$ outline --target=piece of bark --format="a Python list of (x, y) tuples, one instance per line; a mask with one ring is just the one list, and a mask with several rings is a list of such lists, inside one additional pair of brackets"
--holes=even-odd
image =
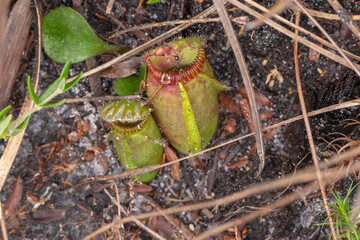
[(4, 215), (5, 219), (9, 217), (14, 214), (17, 207), (22, 197), (23, 191), (23, 182), (19, 175), (18, 177), (12, 190), (12, 191), (7, 198), (5, 203), (4, 206)]
[(2, 41), (5, 34), (6, 26), (8, 15), (8, 11), (9, 3), (11, 2), (7, 1), (0, 1), (0, 46), (2, 46)]
[(5, 36), (3, 40), (3, 43), (0, 49), (0, 110), (7, 106), (11, 93), (18, 71), (20, 63), (22, 57), (22, 53), (25, 47), (28, 37), (33, 15), (30, 10), (30, 0), (18, 0), (12, 10), (6, 26)]
[(56, 221), (58, 221), (64, 218), (66, 213), (65, 209), (44, 209), (34, 212), (32, 215), (32, 219), (37, 222), (46, 223), (50, 223)]

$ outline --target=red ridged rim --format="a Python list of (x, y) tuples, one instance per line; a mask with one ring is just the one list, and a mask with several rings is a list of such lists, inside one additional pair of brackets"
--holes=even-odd
[(176, 71), (167, 73), (159, 71), (153, 64), (150, 60), (151, 55), (148, 54), (144, 56), (143, 60), (147, 65), (148, 69), (148, 73), (157, 80), (164, 84), (171, 85), (177, 84), (180, 80), (183, 84), (187, 82), (194, 78), (202, 71), (205, 64), (205, 50), (203, 45), (199, 45), (197, 51), (197, 55), (193, 62), (189, 66), (185, 66), (180, 69)]
[(127, 124), (119, 121), (111, 122), (109, 122), (109, 123), (111, 127), (112, 131), (114, 131), (120, 134), (125, 135), (131, 135), (139, 132), (143, 130), (144, 127), (148, 121), (150, 116), (150, 113), (146, 118), (142, 120), (138, 123), (134, 125), (125, 125)]

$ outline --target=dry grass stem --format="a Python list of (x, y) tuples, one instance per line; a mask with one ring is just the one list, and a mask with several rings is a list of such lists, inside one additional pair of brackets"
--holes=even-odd
[(360, 32), (356, 24), (356, 23), (352, 17), (342, 6), (337, 0), (328, 0), (329, 3), (339, 16), (341, 21), (346, 24), (356, 37), (360, 39)]
[(0, 203), (0, 222), (2, 234), (4, 240), (8, 240), (8, 236), (7, 229), (5, 223), (5, 221), (3, 213), (1, 201)]
[(259, 169), (257, 176), (259, 176), (263, 169), (265, 164), (265, 156), (263, 140), (263, 136), (261, 128), (261, 124), (254, 93), (250, 77), (246, 64), (242, 51), (236, 35), (233, 28), (226, 9), (222, 0), (213, 0), (214, 4), (216, 8), (229, 41), (235, 56), (237, 63), (239, 67), (250, 105), (254, 128), (255, 133), (256, 141), (257, 152), (259, 157), (260, 162)]
[[(225, 205), (253, 195), (287, 186), (291, 181), (294, 185), (296, 184), (309, 182), (317, 179), (317, 178), (314, 166), (301, 170), (293, 177), (293, 174), (289, 174), (280, 179), (276, 179), (267, 183), (260, 183), (249, 186), (244, 190), (222, 198), (205, 202), (187, 205), (159, 211), (159, 212), (140, 214), (136, 216), (127, 217), (122, 219), (124, 223), (133, 221), (135, 219), (143, 219), (157, 216), (189, 211), (193, 211), (197, 209), (209, 208), (221, 205)], [(320, 168), (329, 167), (346, 159), (360, 154), (360, 147), (335, 156), (327, 162), (323, 162), (320, 164)], [(84, 240), (88, 240), (97, 235), (118, 224), (117, 220), (101, 228), (84, 238)], [(325, 174), (328, 170), (323, 170), (325, 181), (329, 181), (333, 180), (334, 173)], [(356, 163), (353, 167), (353, 171), (360, 171), (360, 163)], [(339, 177), (346, 177), (346, 171), (344, 170), (339, 173)], [(337, 171), (336, 167), (333, 171)]]
[(303, 190), (292, 193), (287, 195), (281, 199), (271, 204), (260, 207), (261, 209), (253, 212), (241, 218), (236, 219), (223, 224), (201, 234), (197, 236), (194, 240), (198, 240), (209, 239), (209, 237), (213, 236), (235, 226), (239, 226), (255, 219), (259, 217), (264, 216), (273, 211), (277, 209), (285, 206), (301, 197), (305, 196), (312, 191), (318, 188), (318, 183), (314, 183), (306, 186)]
[[(0, 193), (3, 186), (7, 176), (8, 172), (9, 172), (14, 161), (24, 135), (26, 130), (26, 126), (21, 132), (14, 137), (9, 140), (3, 153), (0, 159)], [(39, 44), (38, 49), (38, 55), (37, 53), (38, 59), (38, 65), (36, 69), (36, 73), (34, 78), (32, 78), (32, 83), (35, 93), (38, 85), (40, 72), (41, 50), (41, 16), (39, 8), (39, 4), (36, 4), (37, 19), (38, 41)], [(22, 115), (30, 110), (33, 106), (33, 101), (28, 92), (25, 99), (19, 115)]]
[[(163, 240), (167, 240), (151, 229), (149, 228), (140, 221), (136, 219), (134, 219), (134, 223), (136, 224), (151, 235), (157, 239)], [(125, 216), (129, 216), (129, 214), (120, 204), (119, 206), (117, 200), (113, 197), (107, 189), (104, 189), (104, 191), (111, 200), (112, 203), (117, 206), (117, 208), (121, 210), (121, 211)], [(114, 227), (118, 226), (118, 224), (123, 224), (123, 223), (120, 218), (117, 220), (113, 221), (113, 224), (115, 221), (118, 223), (113, 226)], [(90, 237), (87, 239), (91, 239), (97, 235), (98, 234), (94, 234), (96, 231), (87, 236), (88, 237)]]
[[(327, 199), (326, 195), (325, 184), (322, 177), (318, 160), (318, 158), (315, 147), (311, 129), (307, 112), (301, 84), (300, 72), (299, 68), (298, 57), (298, 43), (295, 39), (294, 44), (294, 60), (295, 66), (296, 82), (302, 113), (304, 117), (304, 121), (306, 130), (311, 151), (312, 156), (316, 170), (316, 174), (318, 179), (323, 200), (330, 225), (331, 230), (333, 235), (331, 236), (336, 240), (337, 238), (336, 232), (335, 230), (331, 216), (331, 213), (329, 208)], [(300, 12), (295, 12), (295, 24), (299, 26), (300, 18)], [(295, 29), (295, 34), (298, 34), (298, 30)]]
[(360, 75), (360, 70), (359, 66), (355, 66), (355, 64), (348, 58), (337, 44), (325, 30), (318, 22), (315, 18), (311, 16), (309, 12), (306, 11), (306, 10), (298, 0), (295, 0), (295, 2), (299, 8), (301, 8), (310, 19), (324, 35), (335, 47), (336, 49), (344, 59), (348, 62), (352, 69), (356, 72), (359, 77)]
[[(270, 26), (274, 28), (293, 39), (317, 51), (323, 55), (339, 63), (352, 69), (351, 65), (343, 58), (342, 57), (320, 47), (317, 44), (307, 40), (295, 34), (291, 31), (273, 21), (273, 20), (269, 19), (265, 19), (264, 22)], [(244, 11), (252, 15), (257, 18), (260, 18), (262, 15), (256, 11), (255, 11), (249, 7), (235, 0), (229, 0), (227, 1)], [(358, 68), (360, 67), (358, 64), (357, 64), (354, 65)]]
[(109, 0), (109, 1), (106, 8), (106, 13), (109, 14), (111, 13), (115, 0)]
[[(277, 14), (274, 14), (274, 18), (275, 18), (288, 26), (298, 30), (306, 36), (309, 36), (318, 42), (323, 44), (324, 45), (333, 49), (336, 50), (335, 46), (333, 45), (329, 42), (322, 38), (299, 26), (298, 26)], [(255, 2), (252, 0), (244, 0), (246, 3), (266, 13), (270, 12), (269, 11), (268, 9)], [(348, 56), (355, 59), (360, 61), (360, 56), (355, 55), (343, 49), (341, 50)], [(311, 11), (308, 8), (307, 11)], [(298, 8), (294, 9), (297, 10)], [(318, 48), (320, 48), (319, 45)]]
[[(138, 30), (146, 29), (150, 29), (154, 27), (158, 27), (174, 25), (185, 24), (192, 23), (190, 24), (203, 23), (216, 22), (220, 22), (220, 18), (200, 18), (198, 19), (178, 20), (170, 21), (166, 21), (162, 22), (145, 24), (138, 26), (136, 26), (119, 31), (110, 36), (110, 38), (113, 38), (118, 37), (126, 33)], [(231, 18), (232, 22), (239, 23), (238, 18), (234, 19)]]
[[(314, 10), (308, 8), (304, 8), (314, 17), (321, 18), (329, 20), (341, 20), (339, 16), (340, 15), (334, 14), (326, 13)], [(300, 12), (304, 13), (302, 10), (295, 5), (290, 6), (290, 8), (296, 11), (300, 11)], [(359, 21), (360, 19), (360, 15), (353, 15), (351, 16), (354, 21)]]
[[(179, 232), (183, 234), (186, 239), (193, 239), (194, 237), (194, 236), (190, 230), (178, 219), (175, 217), (171, 215), (162, 215), (165, 219), (175, 227)], [(151, 197), (147, 196), (146, 197), (147, 201), (152, 205), (154, 209), (162, 209)]]
[(251, 22), (245, 27), (245, 31), (248, 31), (258, 27), (262, 25), (263, 24), (265, 19), (268, 19), (279, 15), (277, 14), (285, 10), (288, 6), (292, 4), (292, 0), (283, 0), (279, 1), (273, 6), (264, 13), (261, 18), (258, 18)]

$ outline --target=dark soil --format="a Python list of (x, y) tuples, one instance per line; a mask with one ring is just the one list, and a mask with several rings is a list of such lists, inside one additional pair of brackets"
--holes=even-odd
[[(15, 162), (9, 174), (0, 201), (5, 202), (18, 176), (23, 180), (24, 192), (15, 217), (7, 222), (10, 239), (81, 239), (105, 224), (113, 221), (117, 214), (117, 209), (102, 189), (103, 182), (90, 185), (78, 185), (80, 181), (89, 177), (123, 172), (112, 146), (105, 139), (108, 130), (100, 119), (97, 106), (93, 103), (74, 103), (35, 113), (32, 117)], [(254, 142), (253, 138), (242, 140), (228, 148), (224, 147), (203, 155), (200, 160), (181, 162), (180, 180), (173, 180), (168, 166), (151, 182), (152, 190), (148, 195), (164, 208), (199, 202), (210, 196), (217, 199), (247, 188), (253, 183), (264, 183), (293, 172), (296, 166), (300, 169), (313, 164), (303, 122), (299, 121), (284, 127), (273, 139), (265, 141), (266, 157), (265, 167), (259, 178), (254, 177), (258, 170), (259, 161), (256, 155), (250, 156), (248, 164), (243, 168), (230, 169), (223, 167), (218, 154), (236, 151), (229, 164), (236, 162), (238, 158), (245, 156)], [(293, 40), (265, 24), (252, 32), (246, 32), (238, 38), (243, 50), (254, 87), (271, 100), (274, 111), (269, 121), (263, 122), (264, 126), (299, 115), (301, 111), (296, 88), (293, 54)], [(360, 78), (351, 70), (323, 56), (316, 62), (308, 60), (309, 48), (299, 44), (301, 79), (308, 111), (350, 100), (360, 95)], [(247, 239), (328, 239), (329, 229), (314, 225), (325, 221), (322, 199), (319, 195), (306, 201), (302, 199), (247, 224)], [(176, 37), (199, 36), (209, 37), (205, 54), (212, 65), (216, 78), (228, 86), (228, 92), (236, 103), (241, 96), (235, 91), (243, 82), (233, 54), (220, 23), (194, 24)], [(211, 6), (212, 2), (207, 0), (200, 4), (194, 0), (166, 1), (152, 5), (144, 4), (141, 13), (134, 12), (139, 0), (126, 1), (115, 1), (113, 14), (127, 27), (147, 23), (190, 18)], [(198, 211), (176, 215), (195, 235), (250, 212), (261, 206), (272, 202), (284, 189), (256, 195), (209, 211), (214, 215), (209, 217), (202, 211)], [(313, 117), (310, 121), (316, 146), (320, 157), (327, 157), (330, 149), (325, 148), (328, 142), (340, 135), (328, 135), (337, 132), (359, 139), (358, 126), (346, 127), (342, 120), (357, 117), (358, 108), (349, 108)], [(25, 81), (36, 66), (36, 39), (25, 58), (14, 89), (11, 104), (15, 107), (20, 107), (27, 90)], [(107, 36), (118, 27), (114, 22), (99, 18), (96, 14), (105, 15), (93, 1), (83, 1), (82, 8), (88, 22), (100, 36)], [(129, 195), (129, 179), (116, 180), (120, 193), (120, 204), (134, 214), (146, 212), (150, 204), (142, 194), (136, 194), (132, 199)], [(219, 123), (214, 140), (222, 134), (227, 119), (236, 118), (236, 131), (215, 144), (249, 132), (244, 119), (240, 114), (227, 111), (221, 106)], [(62, 66), (55, 63), (42, 53), (40, 91), (44, 90), (57, 77)], [(69, 98), (92, 96), (90, 86), (86, 77), (65, 96)], [(49, 218), (39, 220), (34, 213), (46, 209), (63, 209), (66, 216), (59, 220)], [(336, 38), (338, 44), (356, 55), (360, 55), (357, 39), (352, 35), (348, 38)], [(79, 120), (83, 125), (89, 123), (91, 129), (77, 141), (69, 141), (67, 136), (76, 129)], [(326, 0), (306, 0), (306, 6), (312, 9), (332, 13), (332, 9)], [(275, 66), (284, 78), (283, 84), (277, 81), (271, 90), (265, 83), (266, 77)], [(141, 45), (141, 41), (130, 33), (114, 39), (121, 44), (131, 48)], [(339, 21), (320, 20), (321, 25), (333, 36), (337, 36), (342, 27)], [(47, 1), (43, 2), (44, 15), (56, 7), (65, 6), (73, 7), (72, 1)], [(344, 195), (353, 177), (332, 183), (334, 188)], [(101, 78), (103, 90), (106, 94), (115, 94), (112, 90), (114, 79)], [(300, 25), (316, 34), (320, 31), (303, 15)], [(130, 239), (138, 227), (134, 224), (125, 224), (124, 239)], [(71, 65), (70, 75), (75, 76), (81, 71), (86, 71), (86, 64), (80, 63)], [(153, 38), (168, 30), (173, 26), (145, 30)], [(360, 14), (353, 1), (343, 0), (343, 6), (350, 12)], [(141, 229), (138, 233), (139, 239), (150, 239), (151, 235)], [(226, 239), (225, 235), (234, 238), (234, 232), (226, 231), (214, 239)], [(109, 231), (96, 239), (114, 238), (114, 231)], [(256, 2), (269, 8), (275, 1), (264, 0)], [(31, 196), (43, 199), (43, 203), (35, 207)], [(288, 9), (281, 15), (290, 20), (294, 13)], [(284, 194), (300, 189), (304, 186), (298, 185), (289, 188)], [(232, 16), (247, 15), (239, 10), (230, 12)], [(184, 204), (168, 199), (192, 199)], [(102, 152), (86, 150), (95, 146), (101, 148)], [(213, 187), (208, 186), (209, 179), (215, 177)], [(199, 161), (206, 163), (203, 167), (194, 167)], [(323, 76), (319, 75), (318, 68), (327, 73)], [(113, 188), (107, 187), (108, 191), (115, 197)], [(35, 20), (31, 33), (36, 35)], [(1, 154), (6, 144), (2, 142), (0, 148)], [(105, 61), (97, 57), (98, 65)], [(99, 1), (105, 7), (108, 1)], [(268, 60), (266, 66), (262, 65), (263, 60)], [(172, 236), (163, 235), (169, 239), (176, 239)], [(234, 25), (237, 32), (241, 28)], [(108, 170), (103, 163), (108, 162)], [(329, 196), (330, 204), (334, 200)], [(177, 239), (184, 238), (179, 234)], [(71, 166), (75, 169), (65, 169)]]

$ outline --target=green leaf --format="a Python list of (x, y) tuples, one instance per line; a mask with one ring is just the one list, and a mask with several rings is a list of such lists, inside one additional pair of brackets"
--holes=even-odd
[(120, 78), (116, 80), (116, 82), (114, 86), (114, 89), (119, 96), (130, 95), (136, 94), (140, 89), (141, 80), (138, 76), (134, 75), (130, 75), (130, 76), (124, 78)]
[(146, 82), (147, 71), (147, 67), (146, 65), (142, 65), (140, 69), (140, 74), (139, 76), (140, 82), (142, 81)]
[(42, 40), (44, 49), (48, 56), (56, 62), (63, 63), (70, 61), (74, 63), (80, 62), (95, 55), (106, 52), (125, 52), (129, 50), (128, 48), (116, 46), (112, 46), (104, 43), (97, 37), (93, 30), (79, 13), (71, 8), (65, 7), (59, 7), (46, 15), (43, 20)]
[(42, 105), (46, 104), (51, 99), (47, 99), (52, 95), (59, 89), (61, 90), (64, 89), (66, 83), (64, 78), (58, 78), (48, 87), (40, 97), (39, 100), (39, 104)]
[(30, 95), (36, 105), (40, 104), (39, 103), (39, 99), (36, 94), (33, 88), (32, 87), (31, 82), (31, 78), (29, 75), (27, 83)]
[(10, 123), (12, 118), (12, 114), (9, 114), (5, 119), (0, 122), (0, 139), (3, 136), (6, 130)]
[(154, 4), (159, 2), (162, 0), (148, 0), (147, 3), (148, 4)]
[[(67, 79), (70, 66), (71, 62), (69, 61), (67, 61), (62, 70), (59, 77), (61, 79), (65, 79), (65, 80)], [(63, 88), (62, 90), (64, 90)], [(65, 83), (66, 85), (66, 82)]]
[(0, 112), (0, 121), (1, 121), (7, 112), (11, 109), (11, 105), (8, 106), (2, 110)]
[(72, 81), (68, 84), (66, 84), (66, 85), (63, 91), (64, 91), (64, 92), (69, 90), (71, 88), (76, 85), (79, 80), (80, 80), (83, 73), (84, 72), (80, 72), (80, 73), (77, 78)]
[(11, 135), (11, 137), (13, 137), (22, 131), (26, 127), (28, 123), (30, 118), (28, 116), (16, 129)]
[(51, 96), (55, 94), (55, 93), (59, 88), (61, 91), (57, 93), (59, 93), (64, 92), (66, 87), (66, 81), (68, 74), (70, 66), (70, 61), (67, 61), (62, 70), (60, 75), (44, 92), (40, 97), (39, 100), (39, 104), (43, 106), (45, 104), (53, 98)]
[(63, 99), (55, 103), (45, 104), (41, 105), (41, 107), (56, 107), (61, 105), (66, 102), (66, 99)]
[(192, 153), (196, 153), (200, 151), (201, 149), (201, 138), (200, 133), (198, 127), (196, 123), (195, 117), (191, 104), (185, 89), (182, 83), (179, 81), (180, 94), (182, 99), (183, 117), (184, 118), (187, 131), (188, 141), (189, 146), (192, 152)]

